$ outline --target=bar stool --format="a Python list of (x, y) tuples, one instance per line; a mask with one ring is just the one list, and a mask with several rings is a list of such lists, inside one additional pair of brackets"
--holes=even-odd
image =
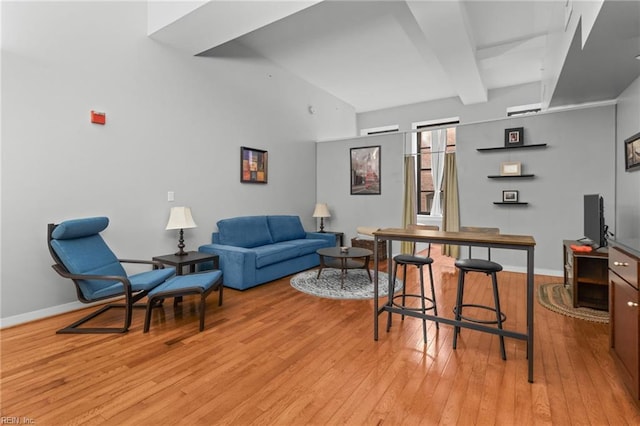
[[(416, 244), (413, 242), (413, 255), (403, 254), (393, 256), (394, 268), (391, 282), (393, 283), (392, 289), (395, 285), (398, 265), (403, 265), (403, 276), (405, 281), (402, 288), (402, 294), (398, 295), (392, 296), (392, 304), (396, 307), (407, 310), (421, 312), (425, 314), (427, 310), (432, 310), (437, 317), (436, 298), (432, 268), (433, 260), (430, 256), (431, 244), (428, 245), (427, 257), (416, 255)], [(420, 294), (406, 294), (406, 275), (407, 265), (415, 266), (419, 269), (420, 285)], [(428, 266), (431, 291), (431, 297), (426, 297), (424, 288), (423, 267)], [(439, 230), (439, 226), (421, 225), (409, 225), (407, 228), (411, 230)], [(418, 298), (420, 301), (420, 307), (406, 307), (406, 298)], [(422, 319), (423, 327), (423, 338), (425, 343), (427, 342), (426, 323), (426, 319)], [(392, 319), (392, 313), (388, 312), (387, 331), (390, 330)], [(439, 329), (439, 323), (436, 321), (436, 328)], [(396, 300), (401, 298), (401, 303)], [(405, 315), (400, 316), (404, 320)]]
[[(501, 265), (490, 260), (490, 248), (488, 248), (488, 260), (484, 259), (474, 259), (471, 255), (471, 247), (469, 247), (469, 259), (460, 259), (455, 262), (455, 266), (459, 269), (456, 304), (453, 310), (455, 317), (458, 321), (462, 319), (472, 322), (486, 324), (497, 324), (498, 329), (502, 329), (503, 322), (506, 321), (506, 315), (501, 311), (496, 274), (503, 269)], [(489, 306), (477, 304), (467, 304), (463, 303), (465, 275), (470, 272), (478, 272), (491, 275), (494, 301), (494, 306)], [(463, 308), (471, 307), (489, 310), (495, 312), (496, 320), (485, 320), (463, 316)], [(499, 228), (461, 227), (460, 232), (483, 232), (489, 234), (499, 234)], [(504, 343), (504, 336), (499, 336), (500, 340), (501, 359), (506, 360), (506, 353)], [(453, 349), (456, 349), (457, 343), (457, 338), (460, 331), (460, 327), (455, 325), (453, 340)]]

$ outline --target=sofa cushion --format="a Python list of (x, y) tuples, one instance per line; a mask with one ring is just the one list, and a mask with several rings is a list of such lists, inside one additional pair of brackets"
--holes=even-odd
[(253, 248), (256, 254), (256, 267), (259, 268), (298, 257), (299, 255), (299, 247), (288, 243), (281, 242), (279, 243), (271, 244)]
[(273, 215), (267, 217), (269, 227), (273, 242), (278, 242), (291, 240), (305, 238), (306, 234), (301, 222), (299, 216), (283, 215)]
[(288, 241), (287, 243), (297, 247), (298, 252), (298, 256), (303, 256), (311, 253), (315, 253), (318, 249), (323, 248), (329, 246), (326, 240), (318, 239), (297, 239)]
[(248, 248), (262, 246), (273, 242), (270, 232), (266, 216), (245, 216), (226, 219), (221, 220), (217, 222), (219, 233), (220, 244)]

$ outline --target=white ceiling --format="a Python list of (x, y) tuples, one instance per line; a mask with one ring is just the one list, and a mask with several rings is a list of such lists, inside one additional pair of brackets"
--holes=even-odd
[[(487, 102), (487, 90), (542, 80), (545, 57), (553, 39), (548, 35), (564, 31), (566, 0), (544, 1), (422, 0), (412, 1), (326, 0), (299, 7), (297, 12), (239, 36), (235, 35), (199, 53), (203, 56), (229, 55), (229, 50), (240, 44), (348, 103), (361, 112), (457, 96), (463, 104)], [(612, 99), (640, 73), (640, 62), (632, 58), (640, 52), (640, 1), (615, 2), (607, 0), (585, 45), (583, 50), (579, 39), (571, 48), (555, 89), (560, 94), (552, 104)], [(236, 11), (234, 19), (251, 9)], [(250, 8), (251, 2), (243, 2), (238, 7)], [(224, 20), (218, 9), (216, 20)], [(608, 59), (603, 67), (602, 54)], [(584, 72), (584, 66), (589, 66), (590, 72)], [(585, 98), (587, 92), (597, 94)]]

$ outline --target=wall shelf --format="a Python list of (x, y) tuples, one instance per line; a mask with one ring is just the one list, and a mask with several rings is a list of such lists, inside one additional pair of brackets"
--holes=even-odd
[(528, 202), (493, 202), (493, 204), (498, 205), (528, 205)]
[(521, 175), (489, 175), (486, 177), (493, 179), (512, 179), (527, 178), (531, 178), (535, 176), (534, 174), (523, 174)]
[(541, 144), (534, 144), (515, 146), (510, 147), (504, 146), (497, 147), (481, 148), (477, 148), (477, 151), (482, 152), (492, 151), (499, 150), (510, 150), (517, 149), (538, 148), (542, 148), (547, 146), (546, 142)]

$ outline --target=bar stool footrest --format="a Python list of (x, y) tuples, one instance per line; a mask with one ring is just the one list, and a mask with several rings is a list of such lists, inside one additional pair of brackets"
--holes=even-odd
[[(395, 302), (395, 299), (401, 298), (403, 297), (402, 293), (397, 295), (393, 296), (392, 301), (392, 305), (398, 308), (413, 311), (419, 311), (419, 312), (423, 311), (422, 307), (407, 307), (401, 304), (402, 303)], [(424, 311), (433, 310), (435, 309), (435, 303), (432, 298), (424, 297), (425, 302), (429, 302), (429, 305), (425, 305)], [(416, 294), (405, 294), (404, 297), (407, 298), (417, 298), (419, 299), (424, 298), (420, 295)]]
[[(498, 320), (482, 320), (474, 318), (466, 317), (460, 314), (460, 318), (466, 321), (483, 324), (498, 324)], [(495, 313), (496, 309), (493, 307), (484, 305), (474, 304), (463, 304), (459, 306), (462, 308), (468, 307), (472, 308), (476, 308), (488, 310)], [(505, 322), (507, 318), (503, 312), (500, 312), (501, 322)], [(457, 307), (453, 307), (453, 313), (457, 315)]]

